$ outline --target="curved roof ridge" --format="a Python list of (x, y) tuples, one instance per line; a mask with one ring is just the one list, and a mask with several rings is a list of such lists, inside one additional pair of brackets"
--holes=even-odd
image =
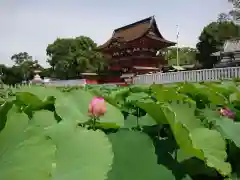
[(159, 40), (164, 42), (173, 44), (172, 43), (171, 41), (168, 41), (164, 38), (163, 37), (159, 30), (154, 16), (149, 16), (151, 17), (146, 18), (128, 25), (124, 26), (114, 30), (112, 37), (106, 42), (102, 45), (98, 47), (101, 49), (107, 47), (112, 41), (117, 39), (120, 42), (128, 42), (139, 39), (140, 38), (146, 35), (151, 31), (153, 31), (155, 38), (155, 40)]
[(133, 27), (131, 26), (135, 26), (135, 25), (144, 23), (149, 22), (155, 17), (153, 16), (151, 16), (149, 17), (135, 22), (121, 27), (114, 30), (114, 32), (120, 31), (126, 29)]

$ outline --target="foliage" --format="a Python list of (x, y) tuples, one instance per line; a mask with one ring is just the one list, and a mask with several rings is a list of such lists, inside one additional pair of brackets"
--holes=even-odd
[[(8, 180), (36, 179), (43, 180), (59, 179), (124, 180), (135, 179), (146, 180), (167, 179), (171, 180), (178, 179), (229, 179), (237, 177), (239, 164), (234, 157), (238, 157), (240, 152), (240, 141), (237, 133), (240, 129), (239, 123), (240, 101), (239, 82), (224, 81), (223, 82), (194, 84), (186, 83), (174, 84), (165, 86), (161, 85), (142, 86), (136, 85), (127, 87), (105, 86), (88, 86), (84, 88), (59, 88), (35, 86), (24, 86), (20, 88), (11, 88), (12, 95), (2, 97), (4, 101), (0, 107), (0, 168), (0, 178)], [(95, 95), (104, 97), (107, 102), (107, 113), (94, 124), (87, 111), (89, 102)], [(236, 115), (234, 120), (228, 118), (221, 115), (217, 110), (227, 107)]]
[(215, 57), (211, 56), (212, 53), (222, 50), (224, 42), (228, 39), (230, 38), (239, 37), (240, 30), (238, 25), (235, 25), (233, 22), (229, 21), (219, 21), (217, 22), (213, 22), (204, 27), (199, 37), (199, 41), (196, 46), (199, 53), (197, 57), (197, 59), (204, 67), (209, 68), (213, 67), (213, 65), (217, 63), (218, 59)]
[(31, 66), (27, 66), (30, 64), (25, 62), (23, 66), (15, 65), (11, 67), (7, 67), (4, 65), (0, 65), (1, 70), (2, 74), (1, 78), (4, 83), (5, 84), (12, 85), (20, 83), (25, 80), (31, 79), (33, 75), (33, 71)]
[(31, 56), (26, 52), (22, 52), (12, 55), (11, 60), (13, 60), (16, 65), (20, 65), (26, 61), (32, 61), (32, 56)]
[[(180, 65), (184, 65), (195, 64), (196, 53), (197, 53), (196, 49), (188, 47), (182, 47), (178, 49), (179, 66)], [(170, 47), (163, 51), (166, 51), (165, 56), (165, 57), (168, 61), (168, 64), (171, 65), (177, 65), (177, 48), (175, 47)]]
[(1, 65), (0, 63), (1, 79), (4, 83), (5, 84), (13, 85), (15, 84), (22, 83), (22, 81), (28, 81), (32, 79), (34, 75), (34, 71), (37, 70), (43, 70), (43, 69), (37, 60), (33, 60), (31, 56), (26, 52), (22, 52), (15, 54), (10, 58), (14, 61), (14, 65), (11, 67), (6, 67), (5, 65)]
[(48, 45), (47, 50), (47, 55), (50, 57), (48, 61), (49, 65), (52, 67), (54, 74), (57, 78), (65, 79), (69, 79), (79, 77), (81, 73), (86, 72), (98, 72), (104, 69), (106, 64), (106, 60), (101, 53), (97, 51), (97, 44), (93, 40), (88, 37), (81, 36), (74, 38), (61, 38), (56, 39), (53, 43)]

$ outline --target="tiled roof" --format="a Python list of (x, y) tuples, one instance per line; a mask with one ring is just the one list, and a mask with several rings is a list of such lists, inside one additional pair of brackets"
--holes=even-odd
[(156, 40), (163, 41), (161, 42), (169, 43), (174, 45), (175, 43), (165, 40), (159, 31), (157, 27), (157, 25), (154, 16), (141, 20), (136, 22), (120, 28), (114, 30), (112, 37), (105, 43), (98, 48), (102, 49), (108, 46), (112, 41), (117, 39), (118, 41), (123, 42), (127, 42), (132, 41), (136, 39), (141, 37), (146, 34), (153, 28), (155, 31), (155, 36), (150, 38), (154, 38)]

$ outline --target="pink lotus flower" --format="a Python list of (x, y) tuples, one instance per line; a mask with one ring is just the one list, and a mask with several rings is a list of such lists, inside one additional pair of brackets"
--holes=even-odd
[(106, 111), (106, 104), (104, 98), (96, 97), (94, 97), (91, 101), (89, 105), (88, 110), (89, 116), (90, 116), (93, 117), (91, 116), (99, 117), (104, 115)]
[(235, 117), (235, 113), (228, 108), (221, 108), (220, 111), (219, 110), (221, 116), (225, 116), (231, 119), (234, 119)]

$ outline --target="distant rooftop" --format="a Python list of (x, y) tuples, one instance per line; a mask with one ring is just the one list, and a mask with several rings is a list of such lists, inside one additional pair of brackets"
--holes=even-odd
[[(239, 65), (240, 61), (238, 56), (236, 55), (240, 52), (240, 38), (236, 38), (234, 39), (230, 39), (225, 42), (223, 47), (223, 51), (216, 52), (211, 55), (219, 57), (221, 58), (220, 62), (219, 62), (214, 66), (218, 68), (225, 67), (230, 67)], [(236, 53), (237, 51), (238, 53)]]
[[(163, 37), (158, 28), (154, 16), (152, 16), (141, 20), (127, 25), (116, 29), (113, 32), (112, 36), (107, 42), (100, 46), (99, 47), (100, 49), (105, 48), (114, 40), (117, 40), (123, 42), (129, 42), (137, 39), (145, 35), (152, 39), (157, 40), (170, 45), (174, 45), (177, 43), (166, 40), (164, 37)], [(148, 33), (152, 28), (154, 32), (153, 32), (149, 34)]]
[(232, 40), (227, 40), (224, 45), (223, 50), (224, 53), (227, 53), (240, 51), (240, 39), (230, 39)]
[(232, 38), (234, 39), (230, 39), (226, 41), (225, 42), (223, 46), (223, 50), (221, 51), (216, 52), (211, 55), (215, 56), (220, 56), (223, 52), (223, 54), (225, 53), (229, 53), (240, 52), (240, 38)]

